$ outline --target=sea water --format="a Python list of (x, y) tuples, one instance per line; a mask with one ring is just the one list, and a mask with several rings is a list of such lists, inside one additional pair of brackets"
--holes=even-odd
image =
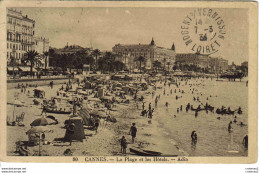
[[(160, 95), (159, 101), (154, 113), (154, 118), (158, 123), (160, 127), (158, 128), (163, 128), (163, 136), (168, 140), (168, 144), (175, 146), (186, 155), (193, 156), (247, 156), (248, 153), (242, 143), (244, 136), (248, 134), (248, 126), (240, 127), (240, 121), (248, 125), (248, 88), (245, 82), (217, 81), (214, 79), (190, 79), (187, 84), (198, 84), (200, 85), (193, 86), (185, 85), (185, 81), (180, 81), (180, 85), (177, 89), (176, 85), (167, 86), (163, 86), (163, 84), (157, 83), (157, 86), (162, 85), (162, 89), (157, 89), (153, 98), (151, 95), (146, 97), (146, 103), (151, 102), (153, 108), (155, 107), (154, 102), (156, 96)], [(204, 106), (206, 102), (212, 106), (215, 107), (214, 112), (199, 111), (198, 116), (195, 118), (195, 111), (190, 110), (186, 112), (186, 106), (189, 102), (195, 108), (202, 103)], [(220, 115), (215, 113), (217, 108), (221, 108), (221, 106), (230, 107), (232, 111), (241, 107), (243, 112), (242, 114), (228, 115)], [(196, 130), (198, 137), (196, 145), (191, 145), (191, 134), (193, 130)], [(230, 121), (234, 121), (236, 115), (237, 117), (237, 123), (232, 122), (233, 133), (228, 133), (228, 125)], [(199, 97), (200, 102), (193, 101), (193, 97)], [(177, 114), (177, 110), (182, 105), (184, 109)], [(230, 150), (230, 146), (236, 146), (234, 150)], [(192, 90), (194, 87), (197, 91), (192, 94)], [(170, 103), (168, 107), (164, 106), (166, 102)], [(183, 98), (176, 99), (176, 95)], [(184, 93), (179, 92), (179, 89), (184, 91)], [(178, 92), (174, 93), (175, 88)], [(165, 96), (163, 93), (165, 87)], [(169, 92), (172, 88), (172, 94)], [(175, 114), (177, 118), (173, 118)], [(220, 116), (220, 120), (216, 118)]]

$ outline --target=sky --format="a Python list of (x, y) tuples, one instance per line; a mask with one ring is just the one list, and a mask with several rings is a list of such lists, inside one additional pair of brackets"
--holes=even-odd
[[(51, 47), (60, 48), (64, 47), (68, 43), (70, 45), (79, 45), (85, 47), (91, 47), (106, 51), (111, 51), (113, 46), (118, 43), (123, 44), (149, 44), (153, 36), (156, 46), (171, 48), (172, 44), (175, 43), (176, 53), (193, 53), (185, 44), (181, 31), (182, 22), (188, 14), (195, 9), (189, 8), (161, 8), (157, 7), (151, 8), (123, 8), (119, 7), (113, 8), (105, 8), (101, 7), (91, 8), (67, 8), (48, 7), (44, 8), (15, 8), (21, 10), (23, 14), (36, 21), (35, 28), (35, 35), (49, 38)], [(212, 9), (218, 12), (225, 22), (225, 28), (226, 32), (225, 37), (217, 53), (213, 54), (214, 57), (221, 57), (229, 60), (229, 65), (234, 61), (237, 65), (248, 60), (248, 11), (245, 9), (227, 9)]]

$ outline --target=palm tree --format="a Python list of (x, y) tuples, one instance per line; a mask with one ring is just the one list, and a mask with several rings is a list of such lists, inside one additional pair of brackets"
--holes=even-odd
[(168, 68), (168, 73), (170, 68), (171, 63), (169, 62), (167, 62)]
[(43, 57), (45, 61), (45, 65), (44, 63), (45, 67), (45, 76), (47, 72), (47, 70), (46, 72), (47, 68), (47, 60), (49, 55), (49, 51), (45, 51), (43, 54)]
[(13, 68), (12, 75), (13, 73), (13, 80), (15, 77), (15, 71), (14, 73), (15, 69), (14, 71), (16, 65), (17, 67), (18, 63), (16, 61), (16, 60), (14, 56), (11, 56), (10, 59), (9, 66), (10, 64)]
[(153, 66), (156, 70), (156, 74), (158, 71), (158, 70), (161, 66), (161, 62), (157, 60), (153, 62)]
[(101, 53), (99, 49), (95, 49), (94, 51), (93, 49), (92, 55), (95, 57), (96, 69), (98, 69), (98, 63), (97, 59), (100, 54), (101, 56)]
[(30, 63), (30, 72), (31, 76), (33, 75), (32, 71), (35, 64), (41, 64), (41, 62), (39, 58), (39, 54), (38, 52), (34, 50), (29, 50), (31, 51), (27, 51), (24, 57), (23, 61), (26, 63)]
[(139, 61), (140, 63), (140, 72), (141, 74), (142, 63), (143, 61), (144, 63), (145, 59), (143, 56), (138, 56), (140, 57), (135, 58), (135, 61)]

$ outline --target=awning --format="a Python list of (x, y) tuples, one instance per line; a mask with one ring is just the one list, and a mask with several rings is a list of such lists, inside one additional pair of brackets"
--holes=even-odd
[[(13, 67), (7, 67), (8, 72), (9, 71), (13, 71)], [(18, 71), (18, 68), (16, 67), (14, 67), (14, 71)]]
[[(30, 71), (30, 67), (20, 67), (18, 68), (22, 71)], [(38, 71), (34, 68), (32, 68), (33, 73), (34, 72), (36, 72)]]

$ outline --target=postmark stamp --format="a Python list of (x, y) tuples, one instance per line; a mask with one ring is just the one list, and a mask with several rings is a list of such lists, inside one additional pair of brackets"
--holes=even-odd
[(193, 52), (197, 52), (201, 54), (212, 54), (219, 51), (224, 40), (225, 40), (226, 34), (226, 25), (223, 18), (222, 18), (220, 13), (216, 10), (208, 8), (199, 8), (192, 11), (188, 14), (187, 14), (182, 22), (181, 27), (181, 34), (185, 45)]

